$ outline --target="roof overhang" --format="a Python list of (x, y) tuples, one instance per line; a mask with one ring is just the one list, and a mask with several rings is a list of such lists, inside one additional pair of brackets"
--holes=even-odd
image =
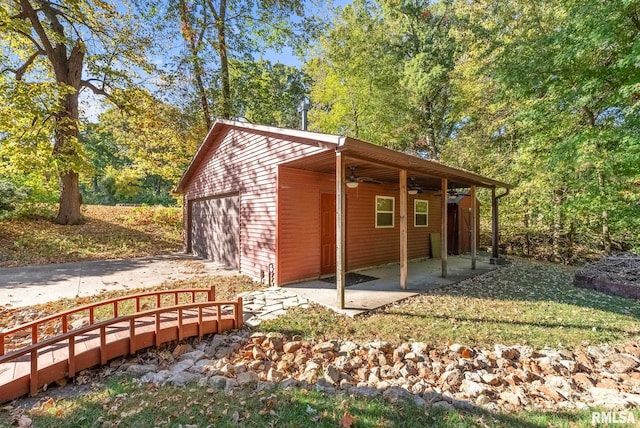
[(514, 187), (509, 184), (496, 180), (463, 169), (445, 165), (439, 162), (392, 150), (352, 138), (347, 138), (335, 149), (347, 157), (399, 170), (406, 169), (409, 175), (448, 179), (452, 187), (469, 187), (473, 185), (488, 188), (501, 188), (510, 189)]
[(257, 134), (267, 135), (282, 139), (295, 138), (297, 142), (327, 149), (317, 154), (307, 156), (282, 164), (290, 167), (328, 173), (335, 172), (335, 154), (340, 151), (349, 161), (349, 165), (357, 166), (359, 175), (371, 177), (384, 182), (399, 182), (397, 171), (406, 169), (409, 176), (420, 180), (420, 185), (433, 188), (439, 188), (440, 179), (447, 178), (450, 187), (459, 188), (477, 187), (510, 189), (514, 186), (460, 168), (450, 167), (439, 162), (392, 150), (354, 138), (292, 129), (287, 129), (234, 121), (218, 119), (204, 139), (173, 192), (181, 193), (202, 160), (213, 146), (221, 141), (224, 135), (233, 128)]

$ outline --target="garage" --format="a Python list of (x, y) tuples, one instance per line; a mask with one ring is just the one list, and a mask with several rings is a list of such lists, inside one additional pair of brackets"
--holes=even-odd
[(204, 258), (210, 259), (230, 268), (239, 269), (239, 194), (216, 196), (190, 201), (190, 244), (192, 253)]

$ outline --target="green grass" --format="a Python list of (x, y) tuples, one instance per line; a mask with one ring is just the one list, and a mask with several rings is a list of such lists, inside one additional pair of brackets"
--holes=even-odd
[(182, 247), (182, 208), (143, 207), (83, 206), (82, 211), (86, 222), (76, 226), (62, 226), (53, 223), (51, 213), (41, 216), (0, 220), (0, 267), (8, 267), (25, 265), (119, 258), (141, 257), (180, 251)]
[(496, 343), (511, 344), (526, 344), (538, 348), (546, 346), (572, 348), (589, 344), (616, 343), (637, 339), (640, 334), (640, 301), (613, 296), (574, 287), (572, 283), (574, 268), (539, 262), (517, 261), (512, 265), (473, 279), (424, 294), (353, 319), (341, 316), (320, 307), (309, 310), (296, 309), (277, 319), (262, 324), (260, 329), (300, 335), (312, 339), (332, 339), (339, 338), (361, 342), (380, 340), (396, 343), (414, 340), (437, 345), (454, 341), (469, 346), (492, 346)]
[[(201, 427), (339, 427), (346, 413), (354, 418), (353, 427), (577, 427), (591, 426), (591, 411), (548, 413), (525, 411), (510, 415), (502, 414), (497, 415), (482, 411), (445, 410), (434, 408), (423, 408), (410, 403), (392, 405), (380, 399), (355, 398), (344, 395), (327, 395), (318, 391), (269, 389), (258, 392), (251, 390), (236, 390), (231, 394), (194, 385), (183, 387), (139, 387), (127, 377), (113, 378), (105, 385), (96, 385), (91, 392), (72, 398), (45, 401), (26, 413), (33, 421), (35, 427), (43, 428), (86, 427), (176, 427), (189, 424)], [(0, 426), (11, 426), (20, 411), (0, 410)]]
[[(574, 348), (588, 344), (624, 342), (637, 339), (639, 335), (640, 302), (575, 288), (571, 284), (574, 269), (545, 263), (518, 261), (513, 265), (457, 285), (443, 288), (376, 311), (367, 316), (350, 319), (316, 306), (309, 309), (295, 309), (276, 320), (263, 323), (259, 330), (302, 335), (310, 339), (340, 339), (364, 342), (376, 339), (397, 343), (412, 339), (438, 346), (450, 341), (472, 346), (493, 347), (494, 343), (527, 344), (539, 348), (547, 345)], [(193, 385), (186, 388), (138, 386), (128, 378), (111, 378), (106, 385), (96, 384), (91, 392), (56, 401), (44, 401), (29, 412), (36, 427), (138, 427), (194, 425), (201, 427), (213, 426), (280, 427), (337, 427), (346, 412), (356, 418), (353, 427), (408, 427), (419, 426), (442, 427), (591, 427), (591, 411), (547, 413), (527, 410), (514, 414), (493, 414), (482, 411), (423, 409), (410, 404), (392, 405), (379, 399), (371, 400), (340, 395), (328, 396), (316, 391), (276, 389), (259, 393), (241, 389), (230, 395)], [(168, 288), (217, 285), (219, 298), (229, 299), (237, 292), (256, 288), (255, 284), (245, 278), (207, 278), (164, 285)], [(0, 408), (0, 426), (15, 426), (16, 413), (25, 411)], [(16, 321), (20, 314), (4, 311), (3, 319)], [(62, 308), (87, 303), (63, 301)], [(40, 309), (45, 312), (56, 309), (59, 304), (51, 304)]]

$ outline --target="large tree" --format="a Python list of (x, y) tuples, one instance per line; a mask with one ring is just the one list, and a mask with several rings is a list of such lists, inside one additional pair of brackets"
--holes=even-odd
[(98, 123), (88, 125), (81, 134), (92, 169), (84, 183), (85, 188), (91, 187), (90, 201), (111, 204), (119, 202), (172, 204), (176, 201), (170, 194), (188, 164), (200, 141), (199, 130), (190, 115), (184, 113), (177, 107), (163, 102), (145, 90), (139, 89), (126, 90), (126, 96), (134, 106), (126, 110), (111, 108), (100, 115)]
[(454, 87), (451, 81), (451, 75), (462, 47), (454, 37), (457, 20), (451, 1), (443, 0), (437, 1), (415, 0), (403, 2), (391, 1), (376, 2), (359, 0), (339, 10), (333, 27), (321, 40), (316, 55), (307, 67), (314, 80), (311, 95), (314, 109), (311, 115), (317, 126), (327, 131), (344, 133), (432, 158), (438, 159), (442, 146), (452, 137), (456, 124), (452, 117)]
[(312, 105), (310, 113), (310, 124), (313, 129), (325, 132), (339, 133), (367, 140), (382, 145), (399, 147), (406, 145), (405, 133), (400, 129), (407, 121), (407, 110), (406, 93), (399, 83), (402, 77), (402, 64), (396, 56), (388, 23), (384, 21), (383, 11), (380, 6), (370, 1), (359, 0), (338, 10), (332, 27), (320, 40), (311, 60), (306, 64), (306, 69), (313, 81), (310, 94)]
[(525, 249), (531, 232), (550, 237), (550, 258), (568, 260), (577, 241), (608, 252), (631, 243), (640, 243), (637, 227), (638, 169), (633, 166), (640, 162), (637, 52), (640, 45), (640, 1), (604, 2), (596, 0), (561, 0), (534, 2), (520, 1), (500, 2), (489, 1), (458, 2), (459, 12), (470, 23), (465, 37), (471, 47), (457, 70), (464, 83), (466, 98), (457, 101), (468, 106), (459, 117), (460, 123), (456, 140), (448, 149), (447, 160), (481, 167), (482, 172), (489, 173), (497, 167), (517, 186), (513, 196), (505, 200), (506, 212), (525, 234)]
[[(80, 209), (79, 174), (82, 164), (82, 147), (78, 140), (79, 126), (79, 97), (81, 89), (88, 89), (95, 94), (114, 98), (112, 88), (128, 83), (133, 71), (129, 68), (133, 64), (143, 67), (146, 41), (142, 36), (141, 25), (134, 25), (133, 16), (126, 2), (120, 2), (117, 6), (98, 0), (79, 0), (71, 2), (59, 2), (51, 0), (3, 0), (0, 4), (0, 37), (7, 42), (0, 47), (6, 56), (2, 73), (12, 75), (16, 81), (23, 81), (33, 87), (50, 83), (46, 96), (55, 98), (55, 102), (47, 104), (47, 118), (53, 122), (53, 143), (52, 154), (60, 182), (60, 203), (56, 222), (63, 224), (76, 224), (82, 221)], [(17, 131), (14, 127), (4, 138), (11, 138)], [(37, 95), (33, 102), (39, 102)]]
[(291, 74), (260, 59), (267, 49), (280, 50), (283, 46), (300, 47), (313, 36), (320, 23), (304, 9), (301, 0), (274, 1), (264, 0), (181, 0), (167, 8), (163, 23), (168, 34), (173, 34), (178, 21), (185, 44), (185, 50), (177, 57), (178, 71), (174, 77), (183, 81), (186, 74), (191, 82), (191, 93), (201, 111), (205, 126), (209, 128), (213, 116), (229, 119), (243, 115), (245, 106), (251, 103), (251, 99), (259, 97), (249, 91), (257, 85), (242, 86), (248, 82), (246, 71), (254, 72), (260, 66), (259, 74), (272, 73), (271, 80), (278, 80), (283, 72)]

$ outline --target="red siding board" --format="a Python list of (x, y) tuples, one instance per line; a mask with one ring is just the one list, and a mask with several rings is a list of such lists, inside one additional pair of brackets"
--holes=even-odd
[[(196, 168), (188, 183), (184, 186), (185, 200), (185, 230), (189, 230), (188, 200), (235, 192), (240, 192), (240, 268), (242, 272), (258, 278), (262, 269), (266, 272), (270, 263), (275, 263), (276, 237), (276, 190), (277, 166), (281, 163), (326, 150), (302, 143), (294, 138), (282, 139), (264, 135), (257, 135), (245, 130), (231, 129), (227, 133), (219, 136), (220, 141), (215, 142), (204, 158)], [(188, 244), (185, 237), (185, 249)]]
[[(281, 284), (320, 276), (321, 259), (320, 214), (320, 193), (335, 193), (335, 179), (333, 175), (280, 167), (279, 182), (278, 220), (280, 233), (278, 255), (278, 283)], [(347, 189), (347, 238), (346, 247), (347, 269), (352, 270), (386, 263), (399, 261), (399, 197), (396, 185), (379, 185), (363, 183), (357, 189)], [(440, 233), (440, 198), (430, 193), (408, 197), (408, 250), (409, 258), (414, 259), (430, 256), (429, 238), (431, 233)], [(375, 195), (395, 197), (395, 227), (386, 229), (375, 228)], [(429, 200), (428, 227), (414, 227), (414, 199)]]

